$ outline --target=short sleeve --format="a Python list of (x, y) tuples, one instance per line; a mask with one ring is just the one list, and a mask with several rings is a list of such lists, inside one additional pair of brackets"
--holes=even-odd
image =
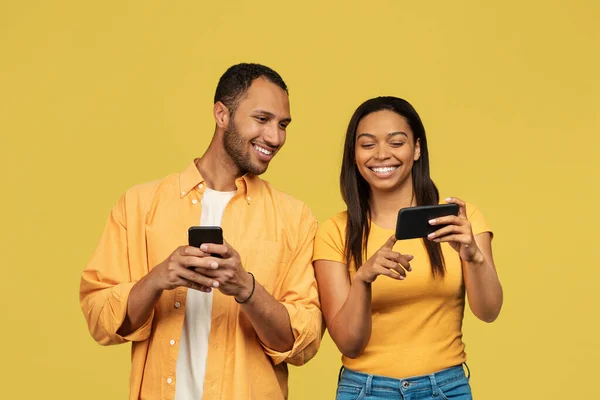
[(315, 239), (313, 258), (313, 261), (318, 260), (326, 260), (345, 263), (344, 251), (345, 231), (345, 219), (338, 216), (325, 221), (324, 223), (320, 224)]
[(471, 204), (467, 204), (467, 217), (471, 225), (474, 236), (485, 232), (489, 232), (493, 238), (493, 233), (486, 221), (481, 211), (475, 206)]

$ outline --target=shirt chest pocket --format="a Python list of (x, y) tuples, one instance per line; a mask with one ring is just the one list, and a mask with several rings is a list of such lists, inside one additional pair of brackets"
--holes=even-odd
[(287, 257), (287, 249), (281, 244), (276, 242), (261, 240), (251, 245), (238, 250), (243, 265), (246, 270), (254, 274), (256, 281), (262, 285), (270, 294), (275, 295), (278, 288), (285, 272), (284, 267)]

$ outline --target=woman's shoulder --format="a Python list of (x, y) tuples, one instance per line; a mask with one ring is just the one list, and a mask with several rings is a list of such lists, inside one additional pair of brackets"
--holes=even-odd
[(348, 211), (344, 210), (328, 218), (320, 224), (320, 227), (334, 227), (341, 228), (345, 229), (345, 228), (347, 221), (347, 212)]
[(346, 220), (347, 214), (345, 210), (332, 216), (320, 224), (315, 238), (315, 242), (313, 260), (327, 260), (339, 262), (343, 262), (344, 258), (344, 246), (346, 234)]
[(347, 221), (347, 212), (348, 211), (344, 210), (326, 219), (326, 220), (319, 224), (318, 232), (322, 234), (327, 232), (328, 234), (337, 233), (343, 235), (345, 232)]

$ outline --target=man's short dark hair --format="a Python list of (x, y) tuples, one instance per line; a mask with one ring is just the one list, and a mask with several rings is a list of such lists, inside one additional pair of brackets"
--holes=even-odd
[(279, 74), (270, 68), (263, 65), (252, 63), (240, 63), (229, 68), (221, 77), (217, 86), (214, 99), (214, 103), (221, 102), (226, 106), (231, 114), (234, 114), (237, 107), (240, 101), (255, 79), (263, 77), (281, 88), (288, 94), (287, 86)]

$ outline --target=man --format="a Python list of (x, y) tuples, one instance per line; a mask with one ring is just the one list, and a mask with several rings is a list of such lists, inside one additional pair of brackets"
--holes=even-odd
[[(132, 342), (131, 399), (287, 399), (287, 364), (302, 365), (315, 355), (321, 341), (322, 321), (311, 259), (317, 222), (306, 205), (278, 191), (256, 176), (265, 172), (270, 162), (285, 142), (287, 125), (291, 122), (287, 86), (275, 71), (259, 64), (239, 64), (228, 69), (218, 82), (213, 110), (216, 126), (212, 141), (202, 157), (193, 161), (184, 171), (158, 181), (135, 186), (126, 192), (112, 210), (99, 244), (82, 275), (80, 294), (81, 306), (93, 338), (102, 345)], [(222, 245), (207, 243), (198, 248), (186, 246), (188, 227), (196, 225), (221, 225), (225, 241)]]

